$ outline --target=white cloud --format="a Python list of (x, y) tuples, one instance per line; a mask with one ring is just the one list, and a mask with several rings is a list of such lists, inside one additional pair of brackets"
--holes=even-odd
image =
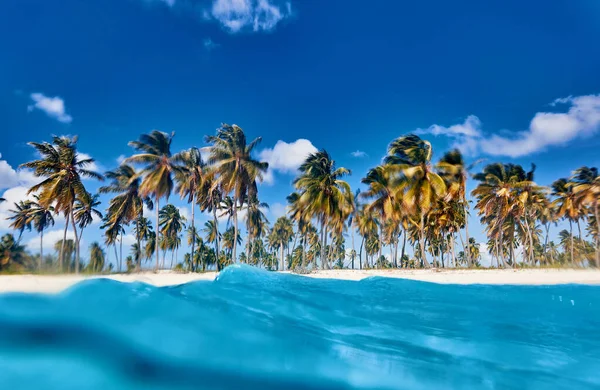
[(300, 165), (303, 163), (309, 154), (317, 152), (317, 148), (307, 139), (299, 139), (291, 143), (287, 143), (283, 141), (279, 140), (273, 148), (268, 148), (261, 151), (259, 155), (260, 159), (269, 163), (269, 168), (267, 173), (264, 177), (264, 182), (269, 183), (273, 183), (273, 172), (277, 171), (281, 173), (295, 173)]
[(569, 105), (567, 112), (537, 112), (531, 121), (528, 129), (516, 133), (512, 136), (484, 134), (481, 128), (481, 122), (478, 117), (471, 115), (462, 123), (448, 127), (433, 125), (426, 129), (417, 129), (416, 133), (425, 134), (442, 135), (454, 140), (454, 146), (469, 154), (483, 153), (488, 155), (518, 157), (541, 151), (548, 147), (564, 145), (575, 139), (588, 137), (596, 133), (600, 127), (600, 95), (588, 95), (584, 96), (571, 97), (556, 99), (550, 106)]
[(271, 214), (275, 219), (285, 215), (287, 214), (287, 206), (283, 204), (279, 203), (275, 203), (271, 205), (270, 204), (270, 209), (269, 209)]
[[(39, 181), (33, 174), (30, 170), (22, 169), (14, 169), (8, 162), (4, 160), (0, 160), (0, 190), (17, 186), (31, 186)], [(0, 152), (0, 159), (2, 156)]]
[(351, 155), (356, 158), (364, 158), (368, 156), (369, 155), (365, 152), (360, 150), (355, 150), (357, 151), (352, 152)]
[(205, 38), (203, 41), (204, 48), (208, 51), (211, 51), (219, 47), (220, 45), (212, 40), (211, 38)]
[[(54, 245), (59, 241), (63, 239), (64, 230), (60, 228), (55, 229), (44, 232), (43, 243), (44, 251), (47, 253), (54, 251)], [(40, 241), (39, 236), (35, 235), (37, 236), (33, 237), (26, 242), (26, 246), (30, 251), (38, 253), (40, 246)], [(67, 229), (67, 239), (70, 239), (74, 240), (74, 235), (72, 229)], [(85, 246), (84, 245), (84, 240), (82, 239), (80, 247), (81, 247), (81, 253), (83, 256)]]
[(255, 32), (262, 31), (272, 31), (280, 21), (291, 15), (291, 3), (274, 0), (213, 0), (211, 11), (211, 16), (216, 20), (228, 31), (232, 33), (236, 33), (242, 30), (251, 30)]
[(42, 93), (32, 93), (30, 96), (34, 103), (28, 106), (28, 111), (33, 111), (34, 109), (38, 109), (46, 113), (50, 117), (64, 123), (68, 123), (72, 122), (72, 118), (68, 113), (67, 115), (65, 105), (63, 99), (57, 96), (55, 97), (50, 97), (46, 96)]

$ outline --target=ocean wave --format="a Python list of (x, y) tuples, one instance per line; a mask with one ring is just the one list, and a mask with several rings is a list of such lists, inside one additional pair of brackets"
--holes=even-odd
[(178, 286), (157, 288), (143, 283), (126, 284), (106, 279), (84, 281), (57, 295), (12, 294), (0, 295), (0, 388), (13, 389), (321, 389), (561, 389), (591, 389), (600, 387), (600, 339), (596, 336), (600, 325), (600, 288), (589, 286), (454, 286), (395, 279), (371, 278), (358, 282), (307, 278), (295, 275), (272, 273), (245, 266), (230, 266), (213, 282), (195, 282)]

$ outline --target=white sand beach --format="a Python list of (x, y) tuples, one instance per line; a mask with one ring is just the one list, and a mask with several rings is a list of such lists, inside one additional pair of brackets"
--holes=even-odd
[[(600, 270), (561, 269), (475, 270), (439, 270), (334, 270), (318, 271), (303, 276), (315, 278), (325, 278), (355, 281), (374, 276), (398, 278), (446, 284), (504, 284), (527, 285), (544, 285), (567, 284), (571, 283), (600, 285)], [(106, 278), (122, 282), (142, 282), (157, 286), (166, 286), (177, 285), (199, 280), (212, 281), (216, 276), (216, 272), (209, 272), (200, 274), (184, 273), (177, 273), (169, 271), (161, 271), (157, 273), (147, 272), (136, 274), (125, 274), (102, 276), (53, 275), (48, 276), (32, 275), (6, 275), (0, 276), (0, 293), (13, 292), (44, 293), (56, 293), (86, 279)]]

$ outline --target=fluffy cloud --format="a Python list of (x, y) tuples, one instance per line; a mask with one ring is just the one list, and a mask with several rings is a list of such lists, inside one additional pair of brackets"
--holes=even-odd
[(358, 150), (357, 150), (353, 152), (352, 151), (351, 155), (356, 158), (364, 158), (368, 156), (366, 152)]
[(272, 0), (214, 0), (210, 12), (210, 16), (216, 20), (228, 31), (232, 33), (236, 33), (243, 30), (251, 30), (255, 32), (262, 31), (272, 31), (280, 21), (291, 15), (291, 3)]
[[(0, 190), (17, 186), (30, 186), (37, 183), (37, 179), (30, 170), (21, 169), (15, 170), (8, 162), (4, 160), (0, 160)], [(0, 159), (2, 156), (0, 152)]]
[[(105, 170), (105, 168), (100, 164), (95, 161), (94, 162), (86, 166), (85, 169), (91, 171), (95, 172), (100, 173), (102, 174)], [(93, 157), (87, 153), (83, 153), (79, 152), (78, 155), (78, 159), (80, 160), (89, 159)]]
[(317, 151), (317, 149), (308, 139), (299, 139), (291, 143), (289, 143), (279, 140), (273, 148), (268, 148), (261, 151), (259, 155), (260, 159), (269, 163), (269, 169), (264, 178), (265, 183), (272, 183), (274, 178), (272, 173), (275, 171), (282, 173), (295, 173), (300, 165), (304, 162), (308, 155)]
[(28, 106), (28, 111), (32, 111), (36, 109), (40, 110), (44, 112), (50, 117), (64, 123), (68, 123), (72, 122), (72, 118), (68, 113), (67, 115), (65, 105), (63, 99), (57, 96), (55, 97), (50, 97), (46, 96), (42, 93), (33, 93), (29, 96), (34, 103)]
[(555, 100), (551, 105), (553, 107), (567, 105), (567, 112), (537, 112), (531, 121), (527, 130), (521, 131), (512, 136), (500, 135), (485, 135), (481, 128), (481, 122), (478, 117), (471, 115), (462, 123), (448, 127), (433, 125), (426, 129), (417, 129), (416, 133), (425, 134), (442, 135), (454, 140), (454, 146), (471, 155), (482, 153), (497, 156), (519, 157), (540, 151), (552, 146), (564, 145), (576, 139), (588, 137), (596, 133), (600, 127), (600, 95), (585, 95), (587, 96), (569, 97)]
[[(44, 232), (43, 245), (45, 253), (49, 253), (54, 251), (54, 245), (59, 241), (63, 239), (64, 230), (59, 228), (51, 230)], [(26, 243), (27, 248), (31, 251), (36, 253), (39, 252), (40, 245), (40, 241), (39, 236), (30, 238)], [(67, 234), (67, 239), (71, 239), (74, 240), (74, 235), (72, 229), (68, 229)], [(81, 243), (81, 248), (80, 252), (83, 256), (85, 246), (84, 245), (84, 241), (82, 238)]]

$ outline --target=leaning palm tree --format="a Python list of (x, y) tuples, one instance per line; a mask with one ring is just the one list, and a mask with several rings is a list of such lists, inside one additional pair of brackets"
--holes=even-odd
[[(159, 227), (159, 221), (160, 199), (164, 197), (167, 201), (174, 187), (173, 174), (181, 170), (177, 163), (177, 158), (171, 155), (171, 144), (175, 133), (168, 134), (155, 130), (148, 134), (141, 135), (138, 141), (132, 141), (128, 144), (141, 153), (130, 157), (124, 161), (127, 163), (143, 164), (142, 172), (143, 178), (139, 188), (139, 193), (142, 198), (153, 196), (155, 201), (156, 213), (156, 226)], [(156, 270), (158, 270), (159, 264), (159, 246), (156, 244)], [(159, 234), (159, 228), (156, 233)], [(157, 241), (160, 241), (160, 236)]]
[[(176, 190), (183, 199), (187, 199), (191, 206), (191, 230), (195, 232), (195, 210), (198, 199), (198, 193), (204, 188), (203, 184), (208, 175), (208, 169), (206, 164), (203, 160), (199, 149), (195, 147), (180, 153), (177, 158), (182, 164), (182, 169), (176, 172), (175, 177), (177, 184)], [(191, 271), (194, 271), (194, 256), (196, 240), (196, 234), (191, 235)]]
[[(252, 157), (253, 150), (261, 141), (260, 136), (248, 144), (243, 129), (236, 125), (223, 124), (215, 136), (207, 136), (207, 141), (211, 144), (209, 162), (217, 175), (214, 184), (225, 191), (223, 192), (233, 194), (234, 207), (233, 212), (234, 236), (238, 236), (238, 223), (237, 210), (242, 206), (242, 202), (248, 193), (248, 189), (258, 180), (263, 181), (263, 174), (268, 170), (268, 163), (259, 161)], [(237, 240), (233, 240), (232, 261), (236, 261)]]
[[(131, 166), (127, 164), (121, 164), (118, 168), (105, 174), (106, 178), (110, 180), (109, 184), (100, 188), (99, 193), (116, 194), (110, 201), (107, 213), (109, 217), (108, 218), (113, 224), (126, 225), (134, 222), (136, 226), (141, 223), (145, 223), (144, 210), (144, 204), (149, 210), (153, 210), (153, 203), (151, 199), (148, 195), (142, 196), (140, 188), (142, 181), (139, 173)], [(135, 237), (140, 248), (143, 235), (138, 232)], [(139, 262), (136, 267), (141, 270), (141, 265)], [(148, 221), (145, 225), (149, 225)]]
[(37, 269), (41, 271), (43, 259), (43, 238), (44, 232), (49, 226), (53, 226), (55, 222), (53, 216), (54, 208), (50, 206), (46, 208), (39, 204), (39, 197), (36, 195), (34, 195), (35, 201), (32, 202), (32, 206), (29, 215), (31, 221), (35, 230), (39, 233), (40, 237), (40, 256)]
[(351, 172), (344, 167), (336, 168), (335, 162), (324, 149), (308, 156), (304, 163), (299, 167), (300, 176), (295, 179), (294, 184), (300, 196), (298, 200), (298, 206), (303, 207), (311, 218), (315, 218), (321, 223), (321, 264), (324, 270), (327, 265), (326, 253), (328, 230), (329, 225), (333, 219), (341, 217), (343, 210), (347, 209), (346, 204), (352, 191), (348, 183), (341, 179)]
[[(63, 244), (66, 239), (67, 226), (70, 220), (72, 226), (76, 245), (76, 253), (75, 272), (79, 273), (79, 243), (76, 225), (73, 214), (76, 200), (85, 197), (87, 193), (81, 178), (91, 178), (103, 180), (103, 176), (87, 169), (95, 160), (91, 158), (81, 158), (77, 151), (77, 136), (71, 138), (64, 136), (60, 137), (54, 136), (52, 144), (47, 142), (39, 143), (28, 143), (40, 154), (40, 159), (20, 165), (23, 167), (33, 169), (34, 176), (43, 178), (43, 180), (29, 189), (28, 194), (39, 192), (39, 204), (46, 208), (54, 203), (55, 213), (63, 213), (67, 218), (63, 238)], [(60, 263), (63, 256), (61, 250)]]
[(403, 200), (403, 204), (406, 210), (410, 211), (417, 221), (419, 229), (419, 240), (421, 256), (424, 265), (429, 266), (425, 253), (425, 221), (428, 214), (435, 205), (438, 199), (442, 198), (446, 193), (446, 186), (443, 180), (433, 169), (431, 162), (433, 152), (431, 144), (417, 136), (412, 134), (395, 139), (388, 147), (388, 153), (384, 161), (399, 173), (398, 191), (397, 198)]

